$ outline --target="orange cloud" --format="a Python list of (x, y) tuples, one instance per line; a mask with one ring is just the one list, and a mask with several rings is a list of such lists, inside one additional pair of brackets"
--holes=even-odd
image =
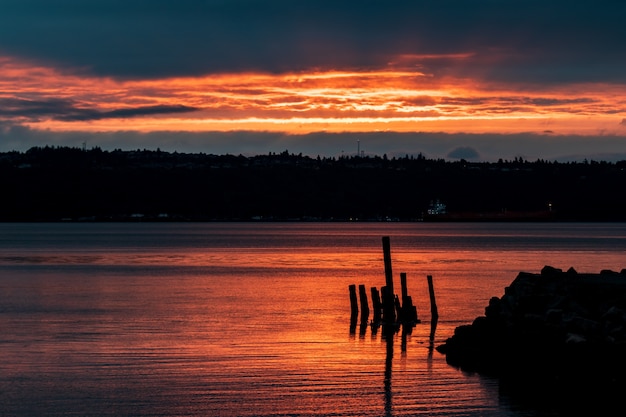
[[(489, 84), (465, 78), (440, 78), (418, 71), (397, 70), (387, 68), (376, 71), (318, 71), (284, 74), (264, 74), (256, 73), (222, 74), (195, 77), (121, 81), (59, 71), (52, 68), (33, 65), (3, 56), (0, 60), (0, 103), (5, 103), (0, 112), (0, 121), (25, 125), (33, 129), (47, 129), (57, 131), (223, 131), (243, 130), (306, 133), (318, 131), (341, 132), (398, 131), (490, 133), (541, 132), (549, 130), (557, 134), (609, 134), (624, 130), (620, 125), (626, 110), (626, 86), (602, 84), (580, 84), (550, 88), (534, 89), (524, 86)], [(430, 59), (464, 59), (470, 55), (426, 57)], [(399, 62), (412, 57), (398, 57)]]

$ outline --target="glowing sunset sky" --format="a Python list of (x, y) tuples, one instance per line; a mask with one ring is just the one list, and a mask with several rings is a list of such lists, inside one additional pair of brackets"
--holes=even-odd
[(530, 159), (626, 159), (626, 57), (622, 44), (626, 37), (626, 6), (617, 2), (535, 1), (434, 1), (138, 0), (81, 1), (5, 0), (0, 3), (0, 151), (25, 150), (35, 145), (99, 146), (105, 149), (157, 149), (213, 153), (254, 154), (283, 151), (326, 156), (356, 153), (357, 146), (366, 153), (396, 155), (423, 153), (428, 157), (488, 160), (520, 156)]

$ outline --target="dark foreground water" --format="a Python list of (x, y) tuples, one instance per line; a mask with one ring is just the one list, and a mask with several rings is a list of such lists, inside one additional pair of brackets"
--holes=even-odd
[[(0, 224), (0, 416), (526, 416), (557, 415), (561, 404), (547, 403), (503, 390), (496, 379), (466, 374), (446, 364), (445, 357), (433, 349), (451, 335), (455, 327), (482, 315), (490, 297), (500, 296), (519, 271), (539, 272), (544, 265), (587, 272), (626, 268), (626, 224), (435, 224), (422, 223), (134, 224)], [(422, 321), (407, 335), (400, 332), (388, 338), (368, 326), (351, 329), (348, 284), (382, 287), (385, 283), (381, 236), (390, 236), (394, 277), (399, 293), (399, 272), (407, 272), (409, 290)], [(433, 276), (440, 318), (431, 342), (430, 307), (426, 275)]]

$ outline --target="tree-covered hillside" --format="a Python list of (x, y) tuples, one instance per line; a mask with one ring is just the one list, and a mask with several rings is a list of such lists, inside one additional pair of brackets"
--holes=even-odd
[[(423, 157), (388, 158), (384, 156), (329, 158), (312, 158), (287, 152), (249, 157), (228, 155), (187, 154), (145, 150), (131, 151), (69, 148), (37, 147), (24, 152), (0, 153), (0, 181), (3, 197), (0, 209), (0, 221), (29, 221), (96, 220), (100, 221), (155, 220), (204, 221), (217, 220), (533, 220), (594, 221), (626, 221), (626, 161), (615, 163), (588, 161), (577, 163), (560, 163), (540, 160), (531, 162), (518, 159), (494, 163), (459, 161), (430, 160)], [(447, 214), (428, 216), (429, 205), (436, 201), (444, 202)]]

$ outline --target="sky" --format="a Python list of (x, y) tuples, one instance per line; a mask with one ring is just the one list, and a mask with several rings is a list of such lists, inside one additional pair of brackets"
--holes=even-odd
[(433, 158), (493, 161), (498, 159), (595, 160), (626, 160), (626, 2), (559, 0), (383, 0), (0, 0), (0, 151), (24, 151), (34, 146), (87, 146), (109, 150), (159, 149), (169, 151), (251, 155), (285, 151), (313, 156), (372, 155), (404, 156), (421, 154)]

